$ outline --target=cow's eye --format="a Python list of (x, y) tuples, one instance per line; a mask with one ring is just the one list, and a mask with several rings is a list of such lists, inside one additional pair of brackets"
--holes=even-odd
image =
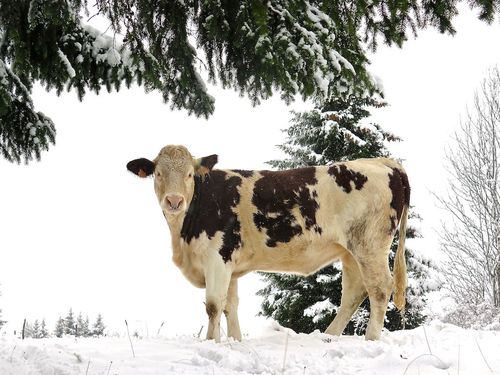
[(157, 178), (158, 177), (162, 176), (161, 175), (161, 174), (158, 170), (156, 173)]
[(189, 173), (187, 177), (190, 178), (192, 178), (192, 173)]

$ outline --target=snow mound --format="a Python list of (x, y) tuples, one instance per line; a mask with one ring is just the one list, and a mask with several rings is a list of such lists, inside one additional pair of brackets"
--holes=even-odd
[(254, 335), (245, 335), (243, 342), (225, 340), (219, 344), (189, 336), (161, 337), (134, 340), (135, 359), (127, 338), (74, 339), (70, 338), (58, 339), (21, 340), (7, 337), (0, 338), (0, 375), (37, 375), (118, 374), (122, 375), (207, 374), (288, 374), (292, 375), (315, 374), (457, 374), (500, 374), (500, 332), (490, 331), (467, 330), (436, 321), (414, 330), (393, 332), (384, 332), (380, 341), (368, 342), (362, 337), (352, 336), (334, 337), (316, 332), (309, 334), (297, 334), (274, 323), (268, 324), (265, 331)]

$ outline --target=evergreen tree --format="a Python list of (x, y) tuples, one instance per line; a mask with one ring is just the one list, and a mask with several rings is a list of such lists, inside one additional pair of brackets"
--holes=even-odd
[(47, 338), (49, 337), (49, 333), (46, 326), (46, 323), (45, 319), (42, 319), (40, 327), (40, 333), (39, 337), (42, 338)]
[[(376, 49), (377, 41), (401, 46), (409, 34), (429, 25), (437, 27), (440, 32), (454, 33), (452, 19), (457, 14), (456, 1), (450, 0), (352, 1), (348, 3), (332, 1), (306, 0), (239, 1), (97, 0), (91, 10), (109, 21), (113, 38), (83, 23), (83, 15), (89, 16), (88, 2), (84, 0), (1, 0), (0, 6), (0, 153), (9, 161), (40, 159), (41, 152), (55, 142), (55, 127), (50, 118), (35, 110), (31, 97), (33, 85), (37, 82), (59, 94), (64, 90), (75, 90), (81, 99), (88, 90), (98, 93), (103, 86), (109, 91), (136, 83), (148, 90), (158, 90), (173, 108), (184, 108), (198, 116), (207, 116), (214, 111), (214, 99), (208, 93), (199, 72), (203, 67), (207, 72), (209, 81), (248, 95), (255, 104), (278, 91), (284, 100), (289, 101), (298, 93), (304, 98), (324, 99), (330, 95), (378, 90), (367, 68), (366, 46)], [(480, 18), (491, 23), (498, 9), (498, 1), (469, 0), (468, 4), (480, 10)], [(124, 40), (116, 40), (122, 34)]]
[(36, 319), (33, 324), (33, 325), (31, 329), (31, 337), (36, 339), (40, 338), (40, 322)]
[(78, 336), (84, 337), (88, 337), (92, 334), (90, 334), (89, 323), (89, 319), (87, 316), (85, 320), (83, 317), (81, 312), (77, 318), (77, 332)]
[(82, 313), (80, 312), (77, 318), (75, 325), (76, 329), (76, 334), (74, 334), (78, 337), (83, 336), (82, 334), (83, 318)]
[[(321, 165), (364, 157), (383, 157), (390, 156), (384, 144), (399, 140), (396, 136), (382, 130), (380, 126), (366, 121), (370, 115), (369, 108), (386, 106), (370, 96), (350, 96), (344, 99), (333, 99), (326, 103), (322, 109), (303, 113), (295, 113), (290, 127), (286, 130), (288, 138), (285, 144), (278, 146), (290, 157), (284, 160), (275, 160), (268, 162), (274, 167), (281, 169), (303, 166)], [(261, 314), (273, 318), (283, 325), (296, 331), (309, 333), (316, 329), (324, 331), (332, 321), (340, 304), (341, 290), (341, 264), (335, 263), (308, 277), (279, 274), (262, 274), (268, 285), (257, 293), (264, 297)], [(428, 280), (431, 265), (429, 261), (418, 256), (407, 248), (406, 252), (410, 288), (407, 293), (407, 302), (405, 316), (406, 328), (412, 328), (421, 324), (425, 317), (421, 311), (425, 301), (425, 293), (430, 290)], [(357, 311), (344, 331), (349, 334), (364, 334), (369, 315), (369, 302), (367, 298)], [(391, 330), (399, 329), (401, 325), (400, 315), (391, 301), (386, 317), (385, 327)], [(392, 245), (389, 260), (391, 268), (398, 240), (397, 234)], [(419, 234), (410, 226), (407, 231), (407, 238), (413, 238)]]
[(32, 338), (33, 336), (33, 332), (31, 324), (26, 320), (25, 324), (24, 325), (24, 338)]
[(90, 328), (90, 323), (88, 315), (85, 318), (84, 325), (85, 329), (84, 334), (85, 332), (85, 337), (91, 337), (92, 335), (92, 330)]
[(84, 321), (84, 329), (83, 333), (84, 337), (90, 337), (92, 336), (92, 332), (90, 328), (90, 325), (89, 318), (87, 315)]
[(92, 329), (92, 335), (97, 337), (105, 335), (104, 334), (105, 326), (103, 320), (102, 316), (103, 315), (99, 314), (98, 315)]
[(64, 320), (65, 320), (64, 334), (71, 335), (75, 336), (76, 334), (76, 329), (74, 317), (71, 307), (68, 313), (68, 314)]
[(65, 332), (65, 322), (63, 318), (61, 317), (57, 320), (54, 332), (54, 335), (59, 338), (63, 337)]

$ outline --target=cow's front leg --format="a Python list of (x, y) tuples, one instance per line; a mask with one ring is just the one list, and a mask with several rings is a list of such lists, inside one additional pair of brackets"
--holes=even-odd
[(214, 251), (213, 253), (209, 255), (205, 265), (206, 299), (206, 310), (209, 320), (207, 335), (207, 339), (213, 339), (217, 342), (220, 342), (220, 320), (222, 311), (226, 304), (228, 289), (231, 278), (231, 270), (229, 264), (225, 264), (219, 253)]
[(238, 280), (234, 277), (230, 282), (227, 297), (226, 304), (224, 310), (227, 322), (228, 332), (228, 336), (233, 338), (238, 341), (241, 341), (241, 334), (238, 317), (238, 306), (239, 302), (238, 293)]

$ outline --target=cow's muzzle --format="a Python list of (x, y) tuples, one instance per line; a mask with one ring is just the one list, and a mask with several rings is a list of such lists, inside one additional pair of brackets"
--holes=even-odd
[(178, 213), (184, 210), (184, 197), (180, 195), (176, 195), (172, 194), (171, 195), (167, 195), (165, 198), (165, 204), (164, 206), (167, 212), (173, 214)]

